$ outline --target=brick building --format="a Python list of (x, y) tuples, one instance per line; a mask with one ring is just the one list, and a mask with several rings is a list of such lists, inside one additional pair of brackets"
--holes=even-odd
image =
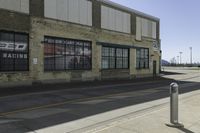
[(160, 45), (160, 38), (159, 19), (155, 17), (146, 14), (120, 5), (107, 0), (0, 0), (0, 83), (9, 83), (14, 82), (18, 84), (22, 82), (29, 83), (36, 81), (48, 82), (57, 81), (80, 81), (97, 80), (117, 78), (133, 78), (154, 76), (159, 74), (161, 54)]

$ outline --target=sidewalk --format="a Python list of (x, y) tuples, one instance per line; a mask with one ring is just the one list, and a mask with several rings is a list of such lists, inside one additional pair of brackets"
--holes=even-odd
[(200, 133), (200, 105), (199, 101), (200, 99), (200, 94), (197, 95), (193, 95), (192, 97), (185, 99), (181, 102), (180, 103), (180, 119), (179, 119), (181, 123), (183, 123), (185, 127), (183, 128), (171, 128), (166, 126), (165, 124), (169, 122), (169, 104), (168, 104), (163, 107), (158, 108), (160, 109), (150, 111), (148, 112), (138, 114), (138, 116), (134, 116), (129, 119), (126, 121), (103, 128), (96, 132), (101, 133)]
[(62, 133), (200, 133), (200, 94), (200, 90), (180, 95), (179, 100), (180, 105), (179, 108), (180, 115), (179, 116), (179, 121), (184, 124), (185, 127), (181, 129), (167, 127), (165, 124), (169, 123), (169, 98), (166, 98), (136, 105), (107, 112), (100, 114), (73, 121), (59, 125), (55, 125), (55, 126), (37, 130), (34, 132), (40, 133), (44, 133), (46, 132), (51, 133), (57, 132)]

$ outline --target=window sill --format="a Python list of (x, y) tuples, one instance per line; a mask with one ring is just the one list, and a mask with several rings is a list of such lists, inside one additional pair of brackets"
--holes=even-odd
[(136, 68), (136, 70), (150, 70), (150, 68)]
[(129, 70), (129, 68), (118, 68), (116, 69), (101, 69), (101, 71), (112, 71), (125, 70)]
[(30, 72), (28, 71), (0, 71), (0, 74), (16, 74), (21, 73), (28, 74)]
[(92, 71), (92, 69), (83, 69), (85, 70), (81, 69), (76, 69), (78, 70), (44, 70), (44, 73), (56, 73), (69, 72), (81, 72), (88, 71)]

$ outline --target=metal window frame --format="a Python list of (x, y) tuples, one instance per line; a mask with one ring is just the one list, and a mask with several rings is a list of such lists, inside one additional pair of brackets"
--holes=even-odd
[[(92, 70), (92, 41), (84, 40), (77, 39), (67, 38), (58, 37), (50, 36), (44, 36), (44, 40), (42, 43), (45, 45), (46, 44), (47, 44), (49, 43), (45, 41), (46, 38), (49, 38), (54, 40), (54, 45), (53, 43), (54, 47), (54, 69), (52, 70), (53, 69), (49, 70), (45, 70), (45, 66), (44, 65), (44, 72), (59, 71), (68, 71), (72, 70), (70, 71), (75, 70)], [(82, 48), (83, 50), (83, 54), (81, 55), (75, 55), (77, 54), (71, 55), (63, 54), (65, 59), (63, 60), (65, 60), (64, 63), (65, 63), (64, 65), (64, 69), (62, 70), (57, 70), (55, 66), (56, 65), (55, 58), (55, 48), (56, 44), (60, 44), (61, 43), (56, 43), (55, 41), (56, 39), (71, 41), (76, 41), (83, 42)], [(89, 61), (90, 65), (90, 67), (88, 68), (84, 68), (84, 63), (85, 65), (84, 61), (86, 60), (83, 60), (82, 68), (75, 68), (75, 63), (73, 63), (73, 68), (71, 69), (67, 68), (66, 65), (66, 59), (68, 56), (72, 56), (74, 57), (76, 56), (85, 57), (85, 53), (84, 50), (85, 46), (84, 42), (85, 42), (89, 43), (89, 47), (91, 51), (90, 55), (91, 57)], [(74, 48), (74, 54), (75, 52), (76, 44), (74, 44), (76, 43), (72, 44)], [(63, 45), (65, 45), (65, 50), (66, 52), (66, 46), (67, 46), (66, 42), (65, 44), (63, 42)], [(45, 54), (44, 52), (44, 56), (45, 57)], [(44, 58), (44, 60), (46, 59)]]
[[(110, 52), (110, 49), (113, 48), (114, 48), (115, 55), (113, 56), (107, 55), (109, 56), (104, 56), (102, 55), (101, 60), (101, 64), (102, 62), (103, 57), (109, 58), (108, 59), (109, 63), (108, 61), (108, 68), (100, 68), (103, 70), (112, 70), (113, 69), (114, 70), (119, 69), (129, 69), (130, 67), (130, 60), (129, 62), (130, 58), (130, 49), (128, 48), (119, 47), (107, 46), (102, 46), (102, 52), (103, 54), (103, 48), (106, 47), (104, 48), (109, 48), (109, 52)], [(110, 68), (110, 61), (111, 63), (110, 58), (112, 57), (113, 58), (114, 56), (115, 60), (115, 67), (114, 68)], [(122, 67), (121, 68), (117, 68), (117, 58), (120, 58), (122, 59)], [(116, 54), (117, 50), (118, 49), (122, 49), (122, 56), (118, 57), (117, 56)], [(123, 51), (124, 49), (128, 50), (128, 57), (123, 57)], [(128, 67), (126, 68), (124, 66), (123, 60), (126, 59), (124, 58), (128, 59)]]
[[(149, 48), (144, 48), (140, 47), (142, 48), (137, 48), (136, 51), (136, 63), (137, 63), (137, 59), (138, 61), (139, 59), (139, 67), (137, 67), (138, 65), (136, 64), (136, 68), (137, 69), (149, 69), (150, 67), (149, 63), (150, 59), (149, 58), (150, 58), (149, 53)], [(144, 56), (145, 54), (145, 50), (148, 50), (148, 58), (145, 58), (146, 57), (142, 58), (141, 57), (141, 53), (142, 55), (141, 50), (144, 49)], [(146, 68), (144, 63), (144, 67), (141, 67), (141, 63), (142, 59), (145, 64), (147, 62), (144, 60), (148, 59), (148, 63), (147, 61), (148, 64)], [(138, 58), (137, 53), (138, 49), (140, 51), (140, 55)]]
[[(25, 71), (25, 69), (23, 70), (16, 70), (15, 61), (15, 57), (13, 60), (13, 70), (2, 70), (2, 68), (0, 64), (0, 72), (25, 72), (29, 71), (30, 67), (29, 69), (30, 59), (29, 58), (30, 54), (29, 47), (30, 49), (29, 42), (29, 34), (24, 32), (19, 32), (4, 30), (0, 30), (0, 33), (6, 33), (13, 34), (14, 38), (13, 42), (14, 40), (14, 46), (16, 42), (15, 41), (15, 36), (16, 34), (21, 35), (25, 35), (27, 38), (27, 52), (22, 52), (27, 54), (27, 66), (25, 67), (27, 67)], [(16, 50), (15, 52), (15, 46), (14, 49), (12, 52), (15, 54)], [(4, 50), (0, 50), (0, 52), (2, 51)], [(0, 39), (1, 41), (1, 37)], [(0, 63), (1, 64), (1, 60)]]

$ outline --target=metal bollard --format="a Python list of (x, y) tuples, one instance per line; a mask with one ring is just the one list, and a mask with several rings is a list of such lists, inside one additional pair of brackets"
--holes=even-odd
[(176, 83), (171, 83), (170, 86), (170, 120), (171, 124), (167, 124), (167, 126), (174, 127), (184, 127), (184, 125), (179, 123), (178, 118), (178, 103), (179, 89), (179, 85)]

